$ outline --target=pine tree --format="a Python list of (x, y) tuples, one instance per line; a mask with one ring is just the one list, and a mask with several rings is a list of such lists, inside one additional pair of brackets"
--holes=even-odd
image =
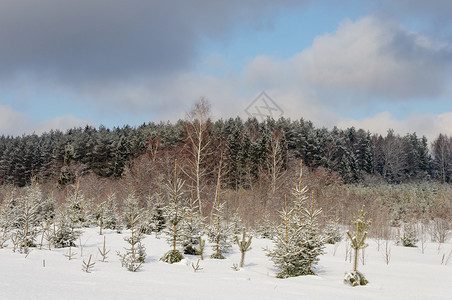
[(11, 206), (11, 202), (13, 202), (15, 192), (15, 188), (13, 187), (11, 188), (7, 188), (6, 195), (2, 204), (0, 207), (0, 249), (6, 247), (7, 247), (7, 242), (9, 238), (11, 230), (13, 226), (14, 220), (13, 210)]
[(312, 193), (312, 196), (310, 209), (304, 209), (304, 218), (306, 221), (306, 229), (304, 232), (304, 237), (303, 246), (305, 247), (306, 251), (305, 251), (307, 263), (307, 275), (315, 275), (313, 269), (318, 263), (320, 259), (319, 256), (324, 254), (325, 239), (320, 233), (319, 226), (317, 220), (318, 216), (322, 213), (322, 209), (314, 209), (314, 193)]
[(134, 189), (130, 189), (127, 199), (129, 200), (127, 201), (129, 212), (129, 217), (126, 223), (130, 225), (130, 236), (123, 239), (131, 246), (129, 248), (125, 248), (126, 252), (123, 254), (117, 253), (121, 260), (122, 266), (127, 268), (127, 270), (134, 272), (138, 271), (141, 267), (144, 262), (145, 262), (146, 254), (144, 245), (141, 243), (144, 237), (140, 227), (140, 216), (135, 209), (136, 201)]
[(241, 260), (239, 266), (241, 268), (243, 268), (244, 265), (245, 255), (246, 252), (251, 250), (251, 246), (252, 236), (249, 236), (248, 240), (246, 240), (246, 231), (243, 227), (242, 240), (239, 240), (239, 239), (236, 235), (235, 240), (241, 252)]
[(168, 222), (168, 226), (165, 231), (168, 237), (167, 240), (173, 248), (163, 256), (161, 260), (171, 264), (182, 260), (183, 256), (177, 248), (177, 246), (181, 241), (181, 233), (182, 221), (184, 218), (184, 212), (181, 205), (183, 194), (182, 187), (183, 189), (184, 182), (177, 178), (177, 160), (175, 161), (174, 176), (174, 180), (166, 186), (170, 203), (167, 207), (166, 212), (166, 218)]
[(303, 227), (298, 227), (298, 218), (295, 209), (287, 207), (287, 200), (285, 196), (285, 208), (279, 213), (281, 221), (281, 224), (275, 228), (273, 240), (274, 246), (273, 250), (268, 251), (267, 256), (269, 256), (279, 271), (276, 276), (279, 278), (285, 278), (306, 275), (305, 249), (300, 242), (302, 239)]
[(213, 243), (212, 249), (213, 247), (214, 252), (211, 256), (211, 258), (218, 259), (224, 259), (223, 253), (227, 252), (231, 246), (232, 229), (233, 229), (231, 225), (225, 224), (224, 215), (224, 211), (225, 203), (221, 203), (220, 199), (221, 191), (220, 183), (221, 173), (221, 159), (218, 174), (217, 183), (216, 200), (213, 209), (212, 219), (212, 223), (207, 229), (207, 234), (209, 242)]
[(82, 233), (83, 232), (77, 228), (70, 215), (65, 210), (61, 210), (57, 215), (56, 220), (54, 227), (53, 238), (52, 237), (53, 243), (55, 248), (74, 247), (76, 246), (75, 241), (79, 238)]
[(192, 194), (189, 208), (185, 208), (184, 216), (185, 216), (182, 222), (181, 233), (181, 244), (184, 250), (183, 251), (184, 254), (195, 255), (200, 253), (196, 247), (199, 243), (199, 239), (202, 235), (202, 231), (203, 227), (204, 219), (199, 213), (199, 210), (196, 206), (192, 191)]
[(315, 275), (313, 270), (319, 260), (319, 256), (323, 254), (324, 243), (324, 238), (320, 235), (318, 226), (317, 219), (321, 212), (321, 209), (314, 209), (314, 198), (312, 197), (311, 205), (309, 209), (304, 208), (304, 203), (308, 197), (305, 196), (306, 188), (302, 188), (302, 162), (300, 165), (300, 174), (299, 183), (294, 193), (295, 197), (295, 207), (290, 209), (287, 206), (287, 200), (285, 196), (285, 208), (280, 212), (281, 224), (275, 228), (275, 233), (273, 239), (275, 248), (267, 253), (280, 271), (276, 277), (283, 278), (305, 275)]
[(323, 234), (325, 238), (326, 243), (329, 244), (335, 244), (341, 241), (342, 239), (342, 234), (339, 225), (338, 220), (334, 218), (330, 218), (327, 223), (323, 231)]
[(358, 260), (358, 251), (364, 249), (369, 245), (365, 242), (367, 235), (367, 231), (371, 224), (371, 220), (366, 220), (366, 213), (363, 207), (359, 212), (357, 217), (353, 222), (355, 226), (355, 230), (353, 234), (347, 231), (347, 235), (351, 242), (351, 246), (354, 251), (354, 267), (352, 272), (347, 272), (344, 281), (349, 284), (353, 286), (361, 285), (365, 285), (369, 282), (365, 278), (363, 274), (357, 270)]
[(17, 237), (21, 239), (20, 250), (23, 253), (27, 254), (30, 249), (27, 248), (36, 246), (35, 240), (37, 236), (38, 232), (38, 226), (39, 222), (38, 217), (38, 209), (42, 202), (42, 195), (38, 183), (33, 178), (31, 185), (26, 187), (23, 195), (20, 199), (21, 214), (18, 220), (20, 224), (18, 229), (15, 233)]
[(408, 222), (410, 223), (405, 223), (403, 226), (403, 233), (400, 239), (401, 244), (405, 247), (417, 247), (417, 242), (419, 241), (416, 226), (412, 223), (414, 222)]
[(104, 204), (104, 210), (103, 225), (104, 229), (110, 229), (115, 230), (119, 233), (122, 229), (122, 227), (118, 213), (116, 196), (115, 193), (109, 193), (108, 197), (107, 195), (107, 200)]

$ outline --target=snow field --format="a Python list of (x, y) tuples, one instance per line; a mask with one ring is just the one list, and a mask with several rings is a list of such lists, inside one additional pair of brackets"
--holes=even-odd
[[(360, 260), (359, 270), (363, 272), (370, 283), (366, 286), (353, 288), (343, 284), (344, 273), (352, 269), (352, 264), (349, 260), (345, 261), (346, 241), (341, 241), (334, 254), (334, 245), (326, 245), (325, 254), (321, 258), (317, 271), (318, 276), (304, 276), (285, 279), (274, 278), (277, 271), (263, 249), (273, 247), (272, 240), (253, 237), (252, 248), (246, 255), (244, 268), (235, 272), (231, 266), (240, 262), (240, 253), (236, 244), (223, 260), (210, 259), (211, 244), (206, 243), (205, 259), (199, 263), (202, 270), (194, 271), (191, 264), (196, 264), (199, 257), (186, 255), (182, 262), (171, 265), (158, 260), (170, 249), (164, 236), (157, 239), (154, 235), (148, 236), (143, 240), (147, 254), (146, 262), (137, 273), (130, 272), (121, 266), (116, 251), (124, 252), (128, 244), (122, 239), (130, 233), (125, 230), (121, 235), (111, 230), (103, 230), (106, 237), (106, 248), (111, 249), (106, 262), (101, 262), (101, 257), (97, 249), (103, 246), (103, 236), (98, 235), (98, 228), (85, 228), (80, 240), (83, 247), (71, 248), (77, 253), (71, 261), (65, 255), (69, 248), (46, 250), (33, 249), (28, 256), (12, 252), (11, 248), (0, 249), (0, 299), (199, 299), (452, 299), (452, 256), (445, 266), (445, 261), (452, 250), (452, 243), (442, 244), (438, 251), (438, 243), (428, 243), (424, 254), (417, 248), (407, 248), (390, 244), (391, 256), (388, 266), (384, 257), (385, 250), (383, 242), (378, 252), (376, 241), (368, 239), (369, 246), (365, 251), (365, 264)], [(82, 261), (87, 261), (91, 254), (96, 262), (90, 274), (82, 271)]]

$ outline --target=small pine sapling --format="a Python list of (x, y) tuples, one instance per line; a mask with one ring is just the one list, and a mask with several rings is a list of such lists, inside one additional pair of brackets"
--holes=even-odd
[(111, 250), (112, 249), (108, 250), (106, 248), (106, 237), (104, 236), (103, 242), (103, 246), (102, 251), (99, 247), (98, 250), (99, 252), (102, 257), (102, 262), (105, 262), (108, 257), (107, 254), (108, 256), (108, 254)]
[(211, 256), (211, 258), (218, 259), (223, 259), (225, 258), (223, 254), (227, 252), (231, 246), (232, 226), (225, 224), (224, 219), (224, 211), (225, 203), (220, 203), (220, 189), (218, 186), (218, 192), (217, 196), (218, 200), (217, 200), (213, 209), (213, 224), (209, 226), (207, 230), (207, 234), (209, 242), (213, 243), (212, 249), (213, 247), (214, 252)]
[(116, 230), (117, 234), (122, 232), (122, 226), (118, 212), (117, 203), (117, 201), (115, 193), (109, 193), (107, 197), (107, 201), (105, 202), (104, 203), (104, 209), (103, 228), (106, 229)]
[(341, 241), (342, 239), (342, 234), (340, 228), (339, 223), (337, 218), (329, 218), (329, 219), (323, 231), (323, 234), (325, 238), (325, 242), (328, 244), (332, 244), (333, 245)]
[(25, 188), (25, 192), (23, 196), (20, 200), (20, 207), (21, 213), (17, 220), (19, 224), (18, 229), (16, 233), (22, 240), (19, 247), (20, 252), (23, 253), (28, 254), (29, 250), (29, 247), (36, 247), (35, 240), (38, 233), (37, 227), (39, 223), (38, 217), (37, 213), (42, 202), (42, 195), (39, 187), (37, 182), (33, 178), (31, 185)]
[(294, 209), (289, 209), (287, 206), (287, 198), (285, 195), (285, 208), (280, 212), (281, 224), (274, 229), (274, 234), (273, 238), (274, 248), (273, 250), (268, 250), (267, 256), (272, 260), (279, 271), (276, 276), (279, 278), (285, 278), (305, 275), (305, 271), (306, 267), (304, 262), (304, 253), (305, 249), (300, 242), (302, 239), (302, 233), (303, 227), (297, 227), (298, 219)]
[(354, 256), (353, 271), (347, 272), (343, 282), (352, 285), (350, 286), (366, 285), (368, 282), (362, 273), (357, 270), (359, 250), (365, 249), (368, 245), (365, 241), (367, 236), (367, 231), (371, 224), (371, 220), (366, 220), (366, 213), (363, 207), (359, 212), (357, 217), (353, 222), (355, 226), (355, 230), (353, 234), (347, 231), (347, 235), (350, 239), (351, 247), (354, 251)]
[(82, 231), (78, 229), (77, 224), (67, 213), (65, 210), (59, 212), (57, 219), (56, 224), (54, 224), (53, 242), (55, 248), (74, 247), (76, 246), (75, 242), (79, 237), (82, 233)]
[(11, 209), (10, 205), (14, 196), (15, 188), (10, 189), (8, 188), (6, 192), (6, 196), (0, 208), (0, 231), (1, 229), (0, 238), (0, 249), (8, 246), (7, 242), (10, 237), (10, 232), (12, 227), (13, 221), (13, 213), (12, 215), (13, 210)]
[(168, 222), (168, 226), (166, 230), (166, 233), (168, 237), (168, 241), (172, 247), (172, 250), (168, 251), (160, 260), (172, 264), (181, 261), (183, 258), (183, 256), (177, 248), (177, 246), (180, 242), (181, 236), (181, 228), (183, 217), (183, 211), (181, 207), (181, 202), (183, 195), (182, 189), (184, 184), (181, 180), (177, 178), (177, 160), (175, 161), (174, 176), (174, 181), (167, 185), (167, 189), (169, 198), (171, 202), (168, 206), (166, 212), (166, 218)]
[(318, 216), (322, 213), (322, 209), (314, 209), (314, 193), (312, 193), (311, 204), (310, 209), (304, 209), (304, 219), (306, 219), (306, 223), (307, 227), (304, 233), (304, 239), (303, 244), (306, 249), (305, 254), (307, 265), (307, 275), (315, 275), (313, 269), (319, 261), (319, 256), (324, 253), (325, 238), (320, 234), (320, 232), (317, 220)]
[(206, 241), (200, 237), (198, 237), (198, 247), (199, 245), (198, 253), (200, 256), (201, 260), (204, 260), (204, 255), (205, 243)]
[(251, 246), (252, 236), (249, 237), (247, 241), (246, 238), (246, 231), (244, 227), (243, 229), (242, 240), (239, 240), (238, 236), (235, 237), (235, 240), (241, 252), (241, 258), (239, 267), (242, 268), (243, 268), (244, 265), (245, 255), (246, 252), (252, 249)]
[(270, 215), (268, 213), (264, 213), (264, 215), (261, 222), (258, 225), (256, 232), (260, 238), (272, 239), (274, 234), (274, 226), (271, 221), (270, 219)]
[(204, 269), (199, 265), (200, 261), (200, 259), (198, 259), (196, 265), (193, 263), (191, 264), (194, 271), (195, 272), (199, 270), (200, 270)]
[(195, 200), (193, 196), (193, 190), (191, 194), (190, 208), (185, 208), (184, 215), (184, 219), (182, 220), (181, 233), (181, 244), (183, 248), (183, 253), (191, 255), (197, 255), (198, 251), (196, 247), (202, 234), (204, 219), (199, 213), (199, 209), (195, 204)]
[(82, 265), (82, 270), (87, 273), (90, 273), (92, 268), (93, 268), (95, 264), (94, 260), (92, 263), (91, 259), (92, 261), (92, 255), (90, 255), (88, 261), (89, 262), (85, 262), (85, 260), (83, 260)]
[(121, 260), (122, 266), (127, 268), (128, 271), (134, 272), (138, 271), (141, 267), (145, 260), (146, 254), (144, 246), (142, 245), (142, 241), (144, 237), (139, 225), (140, 217), (136, 212), (135, 208), (136, 200), (134, 191), (131, 189), (129, 192), (128, 199), (129, 217), (126, 223), (130, 225), (130, 231), (131, 235), (123, 239), (130, 245), (130, 248), (125, 248), (126, 252), (123, 254), (117, 253)]
[(213, 243), (212, 249), (213, 247), (214, 252), (211, 256), (211, 258), (218, 259), (224, 259), (223, 253), (226, 253), (231, 246), (232, 229), (232, 225), (225, 224), (224, 219), (224, 211), (225, 203), (221, 203), (220, 199), (221, 193), (221, 179), (222, 161), (221, 157), (218, 169), (217, 185), (215, 197), (216, 200), (213, 209), (212, 220), (211, 225), (207, 229), (207, 234), (209, 242)]
[(231, 219), (231, 223), (233, 227), (232, 229), (234, 234), (240, 234), (242, 230), (243, 227), (242, 220), (238, 212), (238, 209), (236, 209)]
[(400, 243), (405, 247), (417, 247), (417, 244), (419, 240), (416, 226), (411, 222), (403, 225), (403, 233), (401, 237), (400, 238)]
[(72, 252), (72, 248), (70, 245), (68, 251), (66, 254), (62, 254), (67, 257), (68, 257), (68, 260), (70, 260), (78, 254), (76, 252)]

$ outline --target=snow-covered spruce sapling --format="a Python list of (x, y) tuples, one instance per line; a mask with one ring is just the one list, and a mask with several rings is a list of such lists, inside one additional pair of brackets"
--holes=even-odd
[(184, 182), (177, 178), (177, 160), (175, 161), (174, 176), (174, 180), (166, 186), (170, 202), (166, 210), (166, 217), (168, 226), (165, 231), (167, 235), (167, 240), (172, 247), (172, 250), (168, 251), (160, 260), (172, 264), (180, 261), (183, 259), (183, 255), (181, 253), (177, 248), (177, 246), (180, 242), (181, 236), (181, 228), (183, 217), (183, 210), (181, 205), (183, 194), (182, 187), (183, 189)]
[(117, 234), (122, 232), (122, 224), (121, 224), (117, 206), (117, 199), (115, 193), (109, 193), (107, 197), (107, 201), (103, 203), (105, 204), (105, 206), (103, 222), (103, 228), (106, 229), (116, 230)]
[(19, 224), (18, 229), (16, 232), (20, 237), (22, 241), (19, 248), (22, 253), (28, 254), (28, 248), (36, 246), (35, 242), (38, 232), (39, 219), (38, 218), (38, 210), (42, 202), (42, 194), (38, 184), (36, 180), (33, 178), (31, 184), (25, 188), (24, 194), (20, 198), (19, 202), (21, 214), (19, 216), (16, 220)]
[(243, 228), (242, 238), (240, 241), (237, 235), (235, 238), (235, 240), (241, 252), (241, 258), (239, 266), (241, 268), (244, 266), (245, 254), (248, 251), (252, 249), (251, 246), (252, 236), (249, 236), (248, 241), (246, 238), (246, 232), (245, 228)]
[(308, 275), (315, 275), (313, 269), (319, 261), (319, 256), (324, 253), (325, 238), (320, 234), (320, 232), (317, 220), (318, 216), (322, 213), (322, 209), (314, 209), (314, 194), (312, 191), (311, 203), (311, 207), (308, 209), (304, 208), (304, 218), (306, 221), (306, 229), (303, 235), (304, 238), (303, 245), (306, 249), (306, 253), (307, 271), (306, 269)]
[(339, 223), (337, 218), (329, 218), (329, 219), (323, 231), (323, 234), (325, 238), (325, 242), (328, 244), (335, 244), (341, 241), (342, 239), (342, 234), (340, 228)]
[(285, 207), (279, 214), (281, 219), (281, 223), (274, 230), (273, 240), (274, 246), (273, 250), (269, 250), (267, 254), (274, 263), (279, 272), (277, 274), (277, 278), (285, 278), (306, 275), (305, 250), (301, 242), (302, 240), (302, 233), (303, 227), (298, 227), (298, 219), (294, 209), (289, 209), (287, 206), (287, 198), (285, 195)]
[(213, 243), (212, 247), (214, 251), (210, 258), (219, 259), (224, 259), (223, 253), (226, 253), (231, 246), (232, 238), (232, 225), (226, 223), (224, 219), (224, 209), (225, 203), (221, 203), (221, 186), (222, 156), (221, 152), (219, 162), (217, 180), (215, 195), (215, 200), (214, 205), (212, 209), (211, 222), (207, 229), (207, 235), (209, 242)]
[(134, 191), (131, 189), (129, 192), (128, 199), (129, 217), (126, 223), (130, 225), (130, 231), (131, 235), (123, 239), (131, 246), (129, 248), (125, 248), (126, 252), (123, 254), (117, 253), (121, 260), (122, 266), (126, 268), (130, 271), (135, 272), (139, 270), (145, 260), (146, 254), (144, 246), (142, 244), (143, 234), (140, 229), (139, 223), (140, 219), (140, 215), (136, 214), (135, 207), (137, 200)]
[(349, 238), (351, 247), (354, 251), (354, 264), (353, 271), (346, 273), (344, 280), (344, 282), (351, 285), (351, 286), (366, 285), (368, 282), (362, 273), (357, 270), (358, 260), (358, 255), (359, 251), (367, 247), (369, 245), (365, 242), (367, 235), (367, 231), (371, 224), (371, 220), (366, 220), (366, 213), (364, 207), (359, 211), (358, 216), (354, 219), (353, 223), (355, 226), (355, 230), (353, 234), (347, 231), (347, 235)]
[(8, 246), (7, 243), (13, 223), (13, 219), (14, 215), (12, 214), (13, 210), (11, 209), (10, 205), (14, 196), (15, 189), (13, 188), (9, 189), (9, 187), (6, 192), (6, 196), (0, 208), (0, 249)]
[(204, 219), (200, 214), (199, 216), (199, 210), (195, 204), (195, 200), (192, 193), (190, 207), (185, 208), (184, 213), (184, 217), (182, 221), (181, 232), (181, 244), (183, 248), (183, 254), (195, 255), (199, 254), (197, 247), (199, 240), (202, 234)]
[(220, 203), (220, 186), (218, 186), (217, 191), (217, 200), (213, 208), (212, 223), (207, 229), (207, 234), (209, 242), (213, 243), (212, 248), (214, 252), (211, 256), (211, 258), (218, 259), (224, 259), (223, 254), (227, 252), (231, 246), (232, 229), (232, 225), (229, 225), (224, 222), (224, 209), (225, 203)]
[(409, 223), (405, 223), (403, 226), (403, 232), (401, 237), (400, 238), (400, 243), (405, 247), (417, 247), (417, 244), (419, 240), (418, 237), (416, 225), (411, 222)]
[(198, 244), (199, 250), (198, 248), (198, 253), (200, 256), (201, 260), (204, 260), (204, 255), (205, 243), (206, 241), (200, 237), (198, 237)]
[(57, 219), (54, 225), (53, 235), (52, 240), (55, 248), (74, 247), (76, 246), (75, 242), (83, 232), (76, 227), (77, 223), (73, 222), (73, 219), (69, 216), (65, 210), (61, 210), (57, 215)]
[(102, 257), (102, 262), (105, 262), (108, 257), (107, 254), (108, 256), (108, 254), (111, 250), (112, 249), (108, 250), (106, 248), (106, 237), (104, 236), (103, 242), (103, 246), (102, 251), (99, 247), (98, 250), (99, 252)]

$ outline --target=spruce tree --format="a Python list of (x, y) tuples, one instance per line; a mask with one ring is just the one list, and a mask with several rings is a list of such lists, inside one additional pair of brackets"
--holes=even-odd
[(221, 203), (220, 199), (221, 191), (220, 183), (221, 173), (221, 161), (220, 163), (218, 176), (217, 183), (216, 200), (213, 209), (212, 219), (211, 224), (207, 229), (207, 234), (209, 242), (213, 243), (212, 247), (214, 251), (210, 258), (219, 259), (224, 259), (223, 254), (227, 252), (231, 246), (232, 229), (233, 229), (232, 225), (226, 224), (224, 218), (224, 212), (225, 202)]
[(366, 220), (366, 213), (364, 207), (359, 211), (358, 216), (354, 219), (353, 223), (355, 226), (355, 230), (353, 234), (347, 231), (347, 235), (351, 242), (351, 246), (354, 251), (354, 260), (353, 271), (346, 273), (344, 280), (347, 283), (353, 286), (362, 285), (366, 285), (368, 282), (362, 273), (357, 270), (358, 260), (358, 251), (364, 249), (369, 245), (365, 242), (367, 235), (367, 231), (371, 224), (371, 220)]
[(239, 239), (236, 235), (235, 240), (241, 252), (241, 260), (239, 266), (241, 268), (243, 268), (244, 264), (245, 256), (246, 252), (251, 250), (251, 246), (252, 236), (249, 236), (248, 240), (246, 240), (246, 231), (244, 227), (243, 229), (242, 236), (242, 240), (239, 240)]
[(185, 254), (194, 255), (199, 254), (197, 247), (199, 243), (199, 239), (202, 235), (204, 219), (199, 213), (199, 210), (196, 205), (194, 197), (192, 192), (190, 207), (185, 208), (184, 216), (185, 216), (182, 222), (181, 233), (181, 244), (183, 248), (183, 253)]
[(184, 218), (184, 212), (181, 205), (183, 194), (182, 187), (183, 189), (184, 182), (177, 178), (177, 160), (175, 161), (174, 176), (174, 180), (166, 186), (170, 202), (166, 209), (166, 218), (168, 223), (168, 227), (164, 230), (168, 237), (167, 240), (172, 247), (172, 249), (163, 256), (161, 260), (172, 264), (181, 261), (183, 258), (183, 256), (177, 248), (181, 241), (181, 233), (182, 221)]
[(135, 209), (135, 205), (137, 205), (137, 201), (134, 190), (130, 189), (127, 199), (127, 201), (129, 212), (129, 216), (127, 222), (129, 226), (130, 232), (130, 236), (123, 239), (131, 246), (129, 248), (125, 248), (126, 252), (123, 254), (117, 253), (121, 260), (122, 266), (128, 270), (134, 272), (138, 271), (141, 267), (144, 262), (145, 262), (146, 254), (144, 245), (141, 243), (144, 237), (140, 227), (140, 223), (141, 215), (139, 215)]
[(319, 215), (322, 213), (322, 209), (314, 209), (314, 193), (312, 193), (311, 205), (309, 209), (304, 208), (304, 218), (306, 221), (306, 230), (304, 230), (303, 239), (304, 237), (303, 245), (306, 249), (305, 252), (307, 267), (307, 275), (315, 275), (313, 269), (318, 263), (320, 259), (319, 256), (324, 254), (325, 239), (320, 233), (319, 225), (317, 220)]
[(285, 196), (285, 208), (279, 213), (281, 222), (274, 230), (273, 242), (274, 244), (274, 249), (268, 251), (267, 255), (271, 258), (279, 272), (277, 274), (277, 278), (285, 278), (306, 275), (305, 253), (305, 249), (300, 242), (302, 239), (303, 227), (299, 227), (297, 222), (298, 222), (297, 214), (295, 209), (287, 207), (287, 199)]

